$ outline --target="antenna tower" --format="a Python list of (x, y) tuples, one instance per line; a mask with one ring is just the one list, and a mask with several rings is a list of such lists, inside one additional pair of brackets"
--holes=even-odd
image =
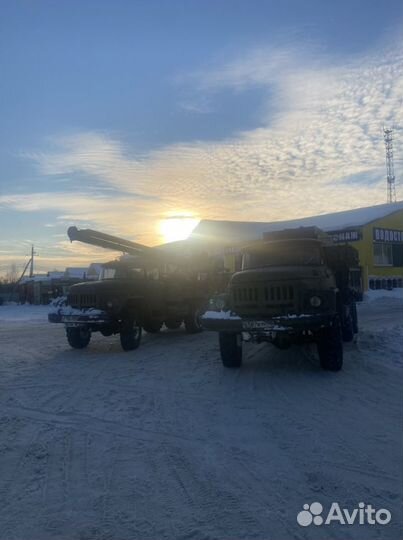
[(394, 171), (393, 152), (393, 128), (385, 128), (383, 129), (384, 135), (386, 154), (386, 166), (387, 188), (387, 202), (390, 203), (396, 202), (395, 177)]

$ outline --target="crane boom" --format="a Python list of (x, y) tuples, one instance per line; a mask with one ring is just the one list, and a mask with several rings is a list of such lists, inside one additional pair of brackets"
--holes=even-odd
[(165, 263), (170, 263), (178, 265), (187, 265), (188, 263), (185, 257), (164, 250), (158, 247), (150, 247), (128, 240), (91, 229), (79, 229), (74, 226), (70, 226), (67, 232), (70, 241), (79, 241), (87, 244), (96, 246), (114, 251), (117, 251), (134, 256), (141, 256), (153, 261), (157, 259)]
[(150, 254), (155, 253), (155, 249), (135, 242), (90, 229), (83, 229), (79, 230), (77, 227), (73, 226), (68, 229), (67, 233), (70, 241), (77, 241), (115, 251), (118, 251), (132, 255)]

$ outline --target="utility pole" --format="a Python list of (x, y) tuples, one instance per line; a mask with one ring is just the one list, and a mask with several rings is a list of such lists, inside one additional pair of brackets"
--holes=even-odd
[(387, 202), (390, 203), (396, 202), (395, 177), (394, 171), (393, 150), (393, 128), (383, 128), (385, 145), (386, 155), (386, 167), (387, 189)]
[(19, 278), (14, 284), (14, 286), (11, 292), (10, 293), (9, 300), (11, 300), (15, 292), (17, 287), (20, 283), (24, 276), (29, 266), (30, 267), (29, 276), (29, 277), (33, 277), (34, 265), (34, 255), (36, 255), (36, 252), (34, 251), (34, 247), (32, 244), (31, 249), (31, 256), (25, 266), (22, 273)]
[(34, 250), (34, 245), (32, 245), (31, 248), (30, 269), (29, 276), (29, 277), (33, 277), (34, 271), (34, 255), (36, 254)]

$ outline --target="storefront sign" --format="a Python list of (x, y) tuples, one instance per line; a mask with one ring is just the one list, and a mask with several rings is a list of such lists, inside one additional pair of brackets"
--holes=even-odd
[(361, 235), (359, 230), (343, 230), (345, 231), (340, 231), (332, 232), (328, 233), (332, 236), (334, 242), (337, 243), (342, 243), (347, 242), (358, 241), (361, 239)]
[(399, 230), (395, 230), (379, 228), (373, 228), (373, 238), (375, 242), (398, 243), (403, 243), (403, 231)]

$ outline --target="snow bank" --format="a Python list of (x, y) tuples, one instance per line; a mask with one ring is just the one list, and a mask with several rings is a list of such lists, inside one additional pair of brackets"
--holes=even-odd
[[(23, 304), (21, 305), (11, 302), (5, 304), (0, 306), (0, 323), (15, 322), (48, 322), (48, 313), (57, 313), (62, 309), (64, 315), (82, 315), (83, 311), (65, 305), (65, 300), (64, 296), (52, 301), (51, 305), (37, 305)], [(95, 318), (103, 313), (101, 310), (90, 308), (84, 311), (86, 315), (91, 316)]]
[(375, 290), (370, 290), (365, 293), (364, 298), (364, 302), (371, 302), (383, 300), (394, 299), (398, 299), (403, 301), (403, 288), (394, 288), (396, 289), (388, 290), (383, 289)]
[(47, 317), (49, 309), (49, 306), (43, 305), (34, 305), (26, 304), (20, 305), (9, 303), (11, 304), (0, 306), (0, 321), (1, 323), (22, 321), (21, 322), (35, 321), (38, 322), (47, 322)]

